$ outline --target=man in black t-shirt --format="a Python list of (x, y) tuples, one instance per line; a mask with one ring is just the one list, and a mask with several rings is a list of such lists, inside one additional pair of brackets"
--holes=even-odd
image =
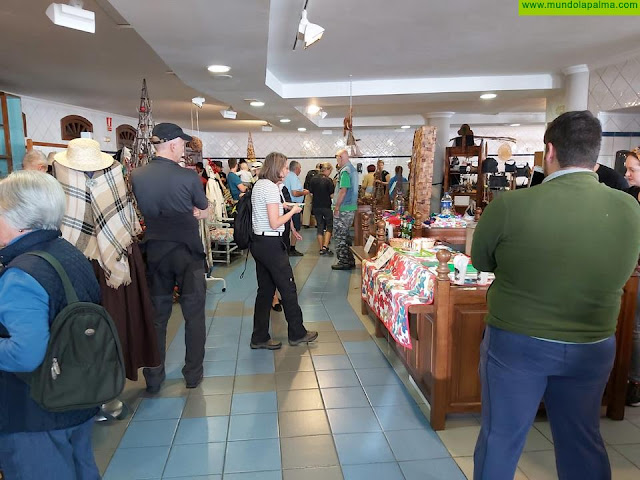
[(312, 212), (316, 219), (317, 223), (317, 236), (320, 249), (320, 255), (333, 255), (333, 253), (328, 247), (331, 237), (333, 229), (333, 215), (331, 207), (333, 193), (335, 188), (333, 182), (329, 177), (332, 170), (332, 165), (328, 162), (322, 164), (319, 174), (311, 178), (309, 184), (309, 191), (313, 194), (312, 203)]
[(594, 168), (594, 172), (598, 175), (599, 181), (601, 183), (603, 183), (611, 188), (621, 190), (625, 190), (629, 188), (628, 182), (621, 174), (610, 168), (606, 166), (596, 163)]

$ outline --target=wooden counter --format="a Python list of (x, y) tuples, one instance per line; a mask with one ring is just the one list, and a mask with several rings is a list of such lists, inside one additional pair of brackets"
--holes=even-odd
[[(450, 413), (479, 413), (481, 408), (481, 388), (478, 373), (480, 346), (485, 326), (484, 319), (487, 312), (486, 298), (487, 286), (468, 287), (452, 285), (443, 270), (440, 270), (432, 305), (414, 305), (409, 307), (409, 328), (414, 349), (409, 350), (397, 344), (380, 321), (376, 320), (376, 334), (388, 340), (431, 406), (430, 424), (435, 431), (445, 429), (446, 415)], [(607, 416), (615, 420), (624, 419), (625, 394), (630, 363), (638, 283), (638, 278), (635, 274), (628, 281), (624, 289), (616, 334), (617, 348), (614, 364), (603, 400)], [(374, 316), (367, 303), (362, 300), (362, 311)]]

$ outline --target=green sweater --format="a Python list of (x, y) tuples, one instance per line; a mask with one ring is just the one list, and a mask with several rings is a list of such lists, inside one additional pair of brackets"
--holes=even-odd
[(599, 183), (595, 173), (580, 171), (556, 177), (538, 186), (504, 193), (489, 204), (476, 227), (472, 248), (472, 264), (480, 271), (494, 272), (496, 277), (487, 294), (488, 312), (485, 322), (498, 328), (534, 337), (574, 343), (594, 342), (611, 336), (615, 331), (623, 287), (636, 266), (640, 252), (640, 206), (632, 196)]

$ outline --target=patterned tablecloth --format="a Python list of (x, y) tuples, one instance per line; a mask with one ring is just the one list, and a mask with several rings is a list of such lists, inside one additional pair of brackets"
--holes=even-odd
[[(410, 305), (433, 303), (437, 277), (432, 273), (415, 258), (395, 252), (391, 259), (379, 270), (375, 268), (374, 260), (362, 260), (362, 297), (383, 323), (397, 343), (406, 348), (412, 349), (411, 337), (409, 332), (408, 309)], [(384, 244), (378, 255), (382, 255), (390, 246)]]

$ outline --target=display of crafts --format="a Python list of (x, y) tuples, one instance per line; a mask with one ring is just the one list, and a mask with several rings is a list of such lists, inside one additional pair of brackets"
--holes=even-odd
[(431, 228), (467, 228), (467, 222), (463, 219), (461, 215), (449, 215), (433, 214), (426, 222), (425, 220), (425, 225)]

